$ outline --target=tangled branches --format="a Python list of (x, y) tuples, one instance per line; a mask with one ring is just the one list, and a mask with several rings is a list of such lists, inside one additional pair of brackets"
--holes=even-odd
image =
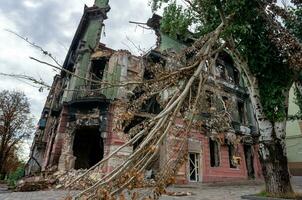
[[(98, 163), (84, 174), (65, 187), (69, 188), (86, 177), (96, 169), (106, 162), (124, 148), (134, 144), (141, 140), (140, 144), (135, 148), (133, 153), (120, 165), (114, 169), (109, 173), (78, 194), (74, 199), (92, 199), (96, 198), (103, 199), (110, 199), (122, 192), (125, 188), (132, 189), (141, 186), (143, 177), (144, 170), (148, 169), (158, 154), (159, 154), (160, 146), (165, 138), (176, 129), (175, 137), (180, 138), (180, 142), (177, 146), (175, 156), (166, 162), (166, 167), (159, 174), (157, 178), (152, 198), (157, 199), (160, 194), (164, 192), (164, 188), (173, 181), (173, 177), (178, 170), (183, 164), (186, 159), (186, 150), (187, 135), (194, 126), (194, 116), (199, 108), (203, 96), (204, 98), (205, 85), (209, 78), (209, 70), (204, 69), (211, 68), (215, 65), (218, 53), (222, 49), (218, 42), (219, 35), (226, 26), (222, 23), (217, 29), (196, 43), (200, 48), (193, 48), (185, 50), (182, 55), (186, 55), (190, 51), (195, 53), (194, 60), (187, 60), (184, 67), (164, 73), (156, 73), (155, 78), (148, 81), (144, 87), (146, 90), (144, 95), (142, 95), (134, 101), (141, 105), (152, 95), (156, 94), (169, 93), (162, 100), (161, 106), (163, 107), (161, 112), (151, 116), (143, 121), (143, 125), (141, 129), (136, 129), (132, 133), (132, 137), (129, 141)], [(136, 103), (131, 102), (128, 106), (130, 113), (137, 112), (140, 106), (132, 106)], [(176, 120), (180, 118), (185, 119), (185, 126), (180, 129), (176, 126)]]

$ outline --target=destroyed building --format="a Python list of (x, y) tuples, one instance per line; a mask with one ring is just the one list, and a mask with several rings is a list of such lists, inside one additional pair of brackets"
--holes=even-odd
[[(115, 50), (108, 48), (103, 44), (99, 42), (103, 26), (103, 21), (107, 18), (106, 14), (110, 9), (107, 0), (96, 0), (92, 7), (85, 6), (83, 15), (74, 37), (63, 65), (64, 68), (60, 74), (55, 76), (54, 80), (39, 121), (31, 149), (30, 158), (27, 164), (26, 171), (27, 175), (33, 175), (44, 172), (67, 171), (73, 169), (88, 169), (123, 145), (130, 137), (129, 130), (139, 123), (140, 119), (144, 117), (142, 113), (137, 115), (135, 119), (125, 127), (119, 116), (127, 114), (122, 102), (131, 101), (130, 97), (137, 92), (137, 87), (130, 85), (121, 87), (114, 85), (125, 81), (142, 81), (148, 78), (148, 71), (145, 67), (147, 62), (165, 62), (168, 66), (170, 61), (163, 55), (167, 52), (179, 52), (192, 42), (189, 38), (184, 41), (178, 41), (161, 32), (159, 27), (160, 17), (156, 15), (149, 19), (147, 25), (155, 31), (158, 38), (157, 47), (141, 57), (135, 56), (124, 50)], [(187, 144), (187, 151), (188, 161), (177, 174), (177, 179), (179, 183), (196, 182), (205, 182), (247, 179), (260, 177), (261, 173), (254, 136), (258, 136), (251, 105), (241, 77), (230, 56), (226, 53), (221, 53), (217, 62), (215, 71), (211, 72), (221, 87), (220, 95), (222, 99), (233, 107), (232, 116), (233, 131), (213, 138), (203, 130), (192, 130)], [(165, 161), (173, 156), (173, 150), (177, 144), (178, 138), (171, 135), (166, 138), (162, 144), (155, 169), (160, 169)], [(125, 157), (129, 156), (135, 147), (129, 146), (112, 158), (102, 167), (101, 171), (106, 174), (122, 163)], [(151, 113), (156, 114), (160, 112), (160, 106), (155, 97), (146, 105), (143, 113)], [(235, 146), (223, 141), (228, 134), (236, 139), (240, 138), (240, 142)], [(209, 109), (213, 103), (211, 88), (214, 87), (209, 80), (208, 87), (208, 97)], [(101, 89), (95, 84), (101, 80), (106, 86)], [(209, 116), (206, 109), (200, 116), (205, 119)], [(178, 126), (183, 126), (180, 118)]]

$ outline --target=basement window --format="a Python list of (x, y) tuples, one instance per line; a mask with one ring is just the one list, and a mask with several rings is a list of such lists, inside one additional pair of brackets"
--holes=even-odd
[(230, 168), (237, 168), (237, 167), (234, 161), (235, 151), (234, 145), (230, 145), (232, 144), (228, 145), (228, 149), (229, 159)]
[(200, 157), (198, 153), (189, 153), (189, 180), (192, 182), (198, 182), (199, 180), (199, 159)]
[(220, 165), (220, 155), (219, 157), (220, 152), (219, 150), (219, 146), (218, 142), (211, 139), (209, 139), (210, 153), (210, 161), (211, 167), (219, 167)]

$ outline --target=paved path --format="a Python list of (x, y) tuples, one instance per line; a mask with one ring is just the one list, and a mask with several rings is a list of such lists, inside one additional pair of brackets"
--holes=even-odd
[(291, 181), (297, 186), (302, 187), (302, 176), (295, 176), (297, 177), (292, 177)]
[[(257, 193), (264, 189), (263, 184), (257, 184), (253, 183), (247, 184), (233, 184), (229, 183), (231, 184), (207, 185), (201, 184), (193, 185), (177, 186), (169, 188), (168, 191), (179, 192), (189, 192), (193, 194), (190, 196), (177, 197), (173, 196), (161, 196), (160, 200), (218, 200), (240, 200), (242, 195), (253, 194)], [(0, 189), (0, 200), (63, 200), (67, 195), (66, 191), (47, 191), (35, 192), (13, 193), (1, 193)], [(293, 184), (296, 192), (302, 192), (302, 177), (293, 177)]]

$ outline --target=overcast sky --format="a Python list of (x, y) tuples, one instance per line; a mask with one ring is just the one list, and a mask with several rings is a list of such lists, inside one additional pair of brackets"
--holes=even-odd
[[(21, 40), (12, 34), (3, 30), (8, 29), (12, 30), (34, 42), (42, 46), (49, 51), (61, 62), (63, 62), (71, 41), (83, 12), (84, 4), (89, 6), (93, 5), (94, 0), (0, 0), (0, 72), (23, 74), (33, 76), (38, 79), (40, 78), (51, 84), (55, 72), (50, 68), (30, 60), (29, 55), (44, 60), (48, 59), (42, 56), (40, 52), (32, 48), (25, 42)], [(148, 18), (152, 15), (150, 7), (148, 5), (149, 0), (110, 0), (111, 11), (108, 14), (108, 18), (105, 22), (105, 29), (106, 37), (102, 36), (101, 42), (114, 49), (127, 49), (137, 54), (136, 48), (132, 44), (127, 38), (141, 48), (147, 50), (155, 44), (155, 36), (153, 32), (149, 30), (145, 30), (129, 23), (129, 21), (146, 22)], [(30, 100), (32, 113), (37, 120), (42, 110), (48, 91), (41, 92), (29, 83), (22, 81), (0, 76), (0, 90), (6, 89), (23, 91)]]
[[(8, 29), (12, 30), (34, 42), (42, 46), (49, 51), (62, 63), (64, 59), (83, 12), (84, 4), (92, 7), (94, 0), (0, 0), (0, 72), (11, 73), (24, 74), (40, 78), (51, 84), (55, 73), (52, 69), (29, 59), (29, 55), (44, 60), (48, 60), (41, 53), (22, 40), (3, 29)], [(128, 38), (141, 48), (147, 50), (155, 44), (155, 36), (153, 32), (149, 30), (145, 30), (129, 23), (131, 21), (146, 22), (148, 18), (152, 15), (150, 7), (148, 5), (148, 0), (110, 0), (111, 11), (108, 14), (108, 18), (105, 22), (105, 33), (106, 37), (102, 36), (101, 42), (105, 43), (109, 47), (116, 49), (126, 49), (130, 50), (134, 53), (139, 53), (127, 38)], [(17, 80), (0, 76), (0, 90), (6, 89), (23, 91), (30, 100), (32, 113), (37, 120), (42, 110), (48, 91), (41, 92), (30, 84), (21, 80)]]
[[(31, 75), (37, 78), (41, 78), (50, 84), (55, 73), (52, 69), (29, 59), (29, 55), (40, 59), (47, 60), (47, 58), (42, 56), (40, 52), (12, 34), (5, 31), (4, 29), (8, 29), (12, 30), (42, 46), (49, 51), (62, 63), (83, 12), (84, 4), (91, 6), (95, 0), (8, 0), (0, 0), (0, 53), (0, 71), (7, 73), (14, 73)], [(153, 32), (149, 30), (144, 30), (128, 22), (133, 21), (145, 22), (152, 14), (147, 0), (110, 0), (111, 10), (105, 23), (105, 36), (100, 41), (115, 49), (127, 49), (138, 53), (135, 48), (127, 38), (128, 38), (143, 49), (148, 49), (155, 44), (155, 37)], [(0, 90), (5, 89), (24, 91), (29, 98), (31, 103), (31, 109), (36, 118), (39, 116), (45, 100), (48, 91), (41, 93), (38, 90), (27, 83), (9, 78), (0, 77)]]

